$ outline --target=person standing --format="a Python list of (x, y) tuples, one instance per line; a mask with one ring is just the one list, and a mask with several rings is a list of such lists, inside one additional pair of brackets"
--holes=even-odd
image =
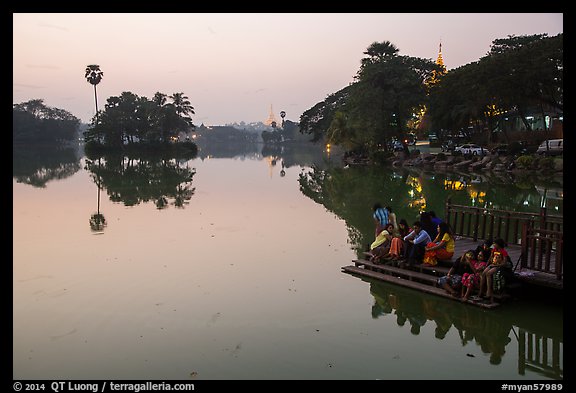
[(434, 211), (431, 210), (428, 212), (431, 218), (431, 221), (437, 226), (442, 222), (442, 221), (443, 220), (436, 216), (436, 215)]
[(375, 238), (384, 230), (389, 221), (388, 216), (388, 210), (384, 209), (380, 203), (375, 203), (373, 207), (373, 217), (375, 224)]

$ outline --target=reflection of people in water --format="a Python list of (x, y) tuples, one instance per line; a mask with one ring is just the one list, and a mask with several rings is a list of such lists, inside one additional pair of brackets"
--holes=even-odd
[(476, 341), (480, 346), (483, 353), (490, 354), (490, 363), (495, 365), (500, 364), (505, 352), (505, 346), (512, 340), (509, 336), (512, 325), (505, 320), (500, 316), (494, 315), (494, 313), (487, 313), (486, 318), (483, 318), (483, 325), (476, 335)]
[(386, 284), (372, 283), (369, 290), (376, 300), (372, 310), (373, 319), (388, 314), (396, 316), (397, 326), (402, 327), (409, 321), (410, 331), (414, 336), (420, 334), (422, 328), (428, 320), (435, 322), (434, 336), (438, 339), (444, 340), (453, 325), (458, 332), (463, 347), (474, 340), (484, 354), (489, 354), (491, 364), (500, 364), (505, 353), (505, 348), (511, 340), (509, 336), (512, 324), (500, 314), (485, 311), (478, 308), (430, 295), (417, 293), (404, 288), (399, 288)]
[(452, 325), (452, 323), (448, 315), (451, 310), (444, 305), (440, 306), (438, 299), (434, 297), (422, 297), (423, 309), (428, 320), (433, 320), (436, 324), (435, 333), (435, 337), (439, 339), (444, 339), (444, 338), (450, 329)]
[(371, 284), (371, 293), (375, 300), (371, 310), (372, 318), (376, 319), (382, 315), (391, 314), (393, 310), (393, 306), (390, 303), (389, 298), (394, 296), (386, 293), (379, 293), (372, 290), (375, 284)]
[(382, 315), (391, 314), (393, 310), (391, 306), (388, 302), (382, 302), (382, 303), (377, 300), (376, 299), (372, 307), (372, 318), (375, 319)]

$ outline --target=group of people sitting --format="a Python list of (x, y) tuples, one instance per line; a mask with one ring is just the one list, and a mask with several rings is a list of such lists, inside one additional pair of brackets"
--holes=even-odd
[[(488, 299), (493, 302), (494, 290), (499, 290), (503, 286), (504, 280), (503, 269), (509, 267), (510, 261), (508, 254), (505, 248), (506, 244), (503, 239), (499, 238), (493, 241), (488, 240), (474, 250), (468, 250), (459, 258), (454, 263), (446, 275), (438, 279), (438, 284), (454, 297), (460, 297), (462, 301)], [(476, 291), (476, 295), (470, 296)]]
[(454, 256), (455, 237), (451, 230), (449, 224), (436, 217), (433, 211), (420, 213), (420, 220), (413, 222), (411, 228), (405, 219), (396, 220), (396, 216), (391, 207), (387, 206), (384, 208), (378, 203), (373, 206), (373, 217), (376, 225), (374, 242), (370, 246), (369, 256), (371, 262), (378, 263), (384, 260), (398, 261), (403, 264), (412, 265), (423, 263), (434, 266), (441, 260), (449, 260)]
[[(449, 224), (436, 217), (433, 211), (420, 213), (420, 220), (413, 222), (411, 228), (405, 219), (397, 220), (390, 206), (383, 207), (378, 203), (373, 206), (373, 216), (375, 223), (375, 239), (370, 246), (368, 254), (370, 261), (377, 264), (383, 261), (395, 261), (402, 267), (423, 264), (433, 266), (444, 260), (449, 261), (453, 258), (455, 250), (455, 236), (451, 229)], [(493, 292), (503, 285), (502, 267), (506, 266), (509, 260), (504, 239), (486, 240), (477, 250), (468, 250), (460, 257), (455, 260), (447, 275), (438, 278), (438, 284), (452, 295), (466, 301), (471, 297), (475, 300), (486, 299), (493, 301)], [(477, 291), (476, 295), (472, 294)]]

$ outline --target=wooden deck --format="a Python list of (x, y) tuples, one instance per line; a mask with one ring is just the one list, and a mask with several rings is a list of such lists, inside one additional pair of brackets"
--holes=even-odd
[[(452, 261), (443, 261), (433, 267), (425, 265), (421, 265), (410, 267), (399, 267), (392, 263), (380, 263), (376, 264), (364, 259), (353, 260), (354, 265), (341, 267), (343, 272), (366, 277), (395, 284), (457, 301), (463, 301), (459, 298), (453, 297), (437, 285), (437, 279), (447, 273)], [(563, 289), (563, 280), (558, 280), (554, 274), (540, 272), (520, 268), (521, 247), (517, 245), (510, 245), (506, 248), (512, 261), (516, 279), (522, 283), (559, 289)], [(470, 238), (456, 237), (454, 260), (470, 249), (474, 250), (483, 241), (475, 241)], [(469, 299), (467, 303), (484, 308), (491, 309), (497, 307), (508, 297), (505, 295), (495, 295), (494, 302), (478, 301)]]

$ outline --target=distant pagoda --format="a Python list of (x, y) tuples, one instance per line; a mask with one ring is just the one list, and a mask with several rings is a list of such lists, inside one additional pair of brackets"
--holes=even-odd
[(270, 111), (268, 119), (263, 123), (267, 126), (273, 126), (277, 124), (278, 124), (273, 112), (272, 103), (270, 106)]
[(437, 65), (441, 67), (441, 72), (433, 71), (431, 76), (429, 80), (428, 81), (428, 85), (431, 86), (437, 83), (440, 78), (447, 73), (447, 70), (444, 64), (442, 54), (442, 44), (440, 40), (438, 56), (436, 62)]
[(444, 72), (442, 73), (446, 73), (446, 68), (443, 62), (442, 51), (442, 45), (441, 40), (439, 46), (439, 51), (438, 56), (436, 62), (437, 65), (441, 66)]

